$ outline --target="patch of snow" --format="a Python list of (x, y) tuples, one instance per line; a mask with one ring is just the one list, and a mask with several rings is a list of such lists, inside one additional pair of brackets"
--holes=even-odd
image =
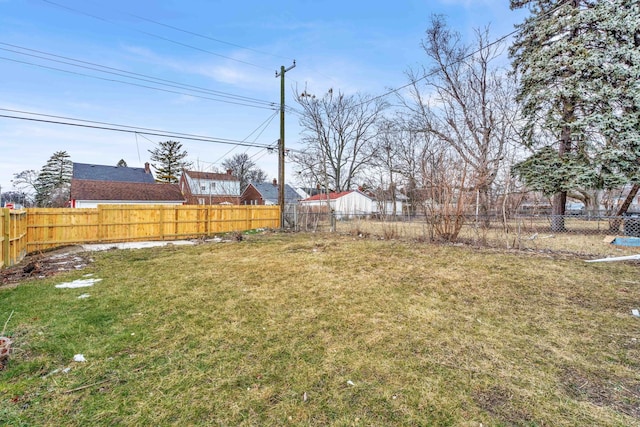
[(86, 359), (83, 354), (76, 354), (75, 356), (74, 354), (73, 360), (76, 362), (86, 362)]
[(112, 249), (141, 249), (161, 246), (174, 245), (195, 245), (194, 241), (177, 240), (175, 241), (162, 241), (140, 242), (127, 242), (119, 243), (97, 244), (92, 244), (82, 245), (82, 249), (85, 251), (102, 251)]
[(626, 256), (614, 257), (606, 258), (591, 260), (585, 260), (585, 262), (608, 262), (623, 261), (634, 260), (638, 260), (640, 259), (640, 255), (629, 255), (631, 256)]
[(80, 279), (70, 282), (65, 282), (54, 286), (57, 288), (75, 288), (88, 287), (93, 286), (93, 284), (101, 281), (102, 279), (96, 278), (98, 279)]
[(84, 293), (86, 294), (82, 294), (76, 298), (80, 299), (85, 299), (90, 297), (90, 294), (88, 294)]

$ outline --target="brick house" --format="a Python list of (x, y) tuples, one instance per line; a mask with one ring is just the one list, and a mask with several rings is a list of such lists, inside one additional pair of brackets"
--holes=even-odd
[(74, 208), (94, 208), (101, 204), (152, 204), (175, 205), (182, 205), (185, 201), (177, 184), (148, 183), (71, 179), (70, 202), (70, 206)]
[[(279, 187), (275, 179), (270, 183), (263, 182), (261, 183), (253, 182), (248, 185), (241, 195), (241, 204), (246, 205), (278, 205), (279, 201)], [(296, 204), (301, 198), (294, 188), (285, 183), (285, 192), (284, 196), (285, 200), (285, 204)]]
[(147, 162), (144, 168), (102, 165), (79, 163), (73, 163), (73, 169), (70, 190), (70, 207), (79, 208), (94, 208), (101, 204), (153, 204), (180, 205), (184, 204), (185, 200), (181, 193), (177, 184), (166, 184), (156, 183)]

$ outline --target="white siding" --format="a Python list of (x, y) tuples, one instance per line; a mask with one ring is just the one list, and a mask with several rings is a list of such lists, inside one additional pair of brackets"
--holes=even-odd
[(189, 186), (193, 194), (217, 196), (240, 196), (240, 181), (222, 180), (194, 179), (187, 174), (185, 177)]

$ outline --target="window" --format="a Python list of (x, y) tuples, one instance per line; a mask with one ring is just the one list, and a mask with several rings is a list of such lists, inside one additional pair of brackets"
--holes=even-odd
[(205, 191), (206, 189), (207, 188), (203, 185), (201, 185), (200, 188), (201, 191)]
[(205, 200), (203, 199), (205, 198), (198, 198), (198, 204), (200, 205), (204, 205)]

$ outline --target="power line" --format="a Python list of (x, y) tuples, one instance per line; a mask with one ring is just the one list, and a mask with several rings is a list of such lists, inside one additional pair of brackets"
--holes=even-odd
[(229, 42), (201, 34), (164, 23), (130, 13), (124, 12), (126, 14), (132, 17), (164, 27), (198, 37), (202, 38), (219, 43), (224, 44), (246, 50), (261, 54), (275, 57), (283, 59), (292, 59), (287, 57), (266, 52)]
[[(250, 138), (254, 133), (260, 129), (263, 129), (259, 133), (254, 140), (254, 142), (259, 138), (273, 120), (278, 114), (277, 111), (268, 118), (263, 122), (243, 140), (243, 142)], [(221, 161), (234, 150), (239, 146), (234, 146), (228, 151), (215, 161), (210, 164), (215, 165)], [(247, 147), (246, 152), (251, 147)]]
[(75, 75), (106, 81), (120, 83), (142, 88), (154, 90), (163, 92), (189, 96), (197, 98), (238, 105), (249, 107), (273, 110), (277, 108), (276, 106), (257, 105), (238, 101), (239, 102), (215, 98), (172, 90), (130, 82), (91, 75), (44, 65), (0, 56), (0, 60), (2, 60), (29, 65), (45, 69), (53, 70)]
[[(419, 78), (412, 80), (408, 83), (399, 87), (390, 90), (382, 94), (355, 105), (352, 107), (357, 107), (372, 101), (383, 98), (391, 94), (399, 92), (401, 90), (413, 85), (418, 82), (426, 79), (440, 72), (440, 70), (433, 70)], [(493, 41), (482, 47), (475, 50), (451, 63), (444, 65), (444, 69), (470, 58), (479, 53), (483, 50), (493, 46), (502, 42), (508, 38), (520, 32), (520, 29), (515, 29), (509, 33)], [(554, 13), (562, 7), (569, 3), (571, 0), (566, 0), (538, 17), (537, 19), (543, 18)]]
[(103, 17), (95, 15), (67, 6), (55, 2), (50, 0), (40, 0), (44, 2), (60, 8), (93, 18), (113, 25), (117, 25), (130, 30), (155, 38), (181, 46), (222, 58), (241, 63), (247, 65), (266, 70), (271, 70), (269, 68), (227, 56), (220, 54), (201, 48), (184, 43), (142, 30), (137, 29), (113, 22)]
[[(4, 48), (0, 48), (2, 50), (22, 55), (34, 57), (48, 61), (55, 62), (96, 71), (104, 73), (118, 75), (124, 77), (148, 82), (160, 85), (165, 85), (170, 87), (181, 88), (203, 93), (209, 93), (217, 96), (271, 106), (275, 106), (275, 102), (261, 100), (256, 98), (248, 97), (210, 89), (160, 78), (139, 73), (124, 70), (74, 58), (59, 55), (44, 51), (29, 48), (8, 43), (0, 42), (1, 45), (36, 53), (54, 58), (64, 59), (65, 61), (49, 58), (38, 55), (28, 53)], [(71, 63), (66, 61), (72, 61)]]
[[(156, 136), (188, 140), (249, 147), (262, 148), (269, 148), (271, 145), (252, 143), (228, 139), (210, 137), (185, 133), (175, 132), (146, 128), (87, 120), (30, 112), (0, 108), (0, 111), (4, 111), (52, 118), (60, 120), (53, 120), (29, 117), (25, 117), (7, 114), (0, 114), (0, 117), (5, 118), (22, 120), (60, 125), (102, 130), (143, 135)], [(61, 120), (70, 120), (81, 123), (74, 123)]]

